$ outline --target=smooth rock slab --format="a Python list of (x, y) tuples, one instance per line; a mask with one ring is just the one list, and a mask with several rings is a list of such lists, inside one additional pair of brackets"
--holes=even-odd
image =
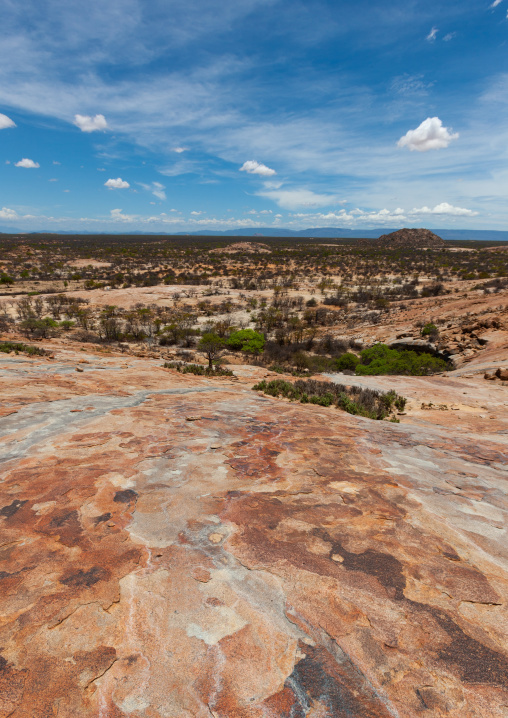
[[(2, 395), (12, 412), (0, 418), (4, 459), (0, 503), (0, 718), (98, 717), (365, 718), (396, 716), (505, 717), (508, 713), (508, 637), (507, 444), (505, 404), (498, 399), (493, 423), (470, 418), (465, 432), (456, 413), (435, 420), (426, 412), (410, 414), (401, 425), (368, 421), (331, 409), (277, 401), (250, 391), (256, 372), (253, 368), (246, 383), (216, 382), (164, 370), (145, 360), (124, 368), (122, 356), (80, 373), (66, 373), (77, 361), (70, 353), (53, 364), (30, 362), (31, 383), (27, 385), (25, 364), (9, 364)], [(443, 395), (458, 403), (473, 386), (465, 379), (407, 379), (407, 391)], [(396, 390), (404, 394), (404, 379), (399, 378)]]

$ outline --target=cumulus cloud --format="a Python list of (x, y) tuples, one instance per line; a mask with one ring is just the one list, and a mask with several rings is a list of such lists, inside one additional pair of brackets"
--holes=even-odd
[(1, 113), (0, 114), (0, 130), (3, 129), (14, 127), (16, 127), (16, 124), (7, 116)]
[(120, 177), (116, 179), (109, 179), (103, 184), (110, 189), (122, 189), (129, 188), (130, 184), (126, 181), (122, 180)]
[(111, 219), (115, 221), (129, 222), (133, 222), (137, 219), (137, 215), (131, 215), (123, 214), (121, 209), (112, 209), (110, 212)]
[(442, 202), (431, 209), (431, 208), (425, 206), (420, 208), (415, 208), (408, 214), (413, 215), (437, 215), (460, 216), (464, 216), (473, 217), (478, 215), (480, 213), (468, 209), (454, 206), (446, 202)]
[(306, 189), (289, 189), (287, 190), (277, 189), (258, 192), (258, 195), (275, 201), (279, 206), (285, 209), (293, 210), (302, 207), (321, 207), (338, 203), (338, 198), (332, 195), (318, 194)]
[(203, 214), (203, 211), (191, 211), (191, 213), (190, 214), (195, 216), (199, 216), (199, 215)]
[(84, 115), (76, 114), (74, 118), (74, 123), (81, 131), (89, 133), (96, 131), (105, 131), (108, 127), (107, 122), (103, 114), (98, 114), (92, 117)]
[(276, 171), (270, 168), (263, 164), (253, 160), (245, 162), (239, 170), (244, 171), (250, 174), (254, 174), (262, 176), (272, 176), (276, 174)]
[(180, 147), (174, 147), (176, 148), (172, 148), (172, 151), (176, 153), (180, 154), (186, 151), (187, 149), (188, 148)]
[(441, 120), (437, 117), (429, 117), (420, 124), (416, 129), (408, 131), (404, 136), (400, 138), (397, 144), (398, 147), (407, 147), (412, 151), (425, 152), (431, 150), (445, 148), (454, 140), (459, 137), (459, 133), (452, 133), (449, 128), (444, 127)]
[(38, 168), (40, 167), (39, 163), (35, 162), (32, 159), (24, 158), (15, 164), (16, 167), (27, 168)]
[(426, 37), (426, 40), (430, 42), (434, 42), (439, 31), (440, 30), (436, 27), (432, 27), (431, 31), (429, 33)]
[(0, 210), (0, 219), (7, 220), (14, 220), (18, 219), (18, 215), (17, 214), (14, 210), (4, 207)]

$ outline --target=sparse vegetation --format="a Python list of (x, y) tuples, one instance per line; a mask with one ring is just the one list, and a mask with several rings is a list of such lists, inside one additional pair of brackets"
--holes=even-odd
[(48, 353), (43, 349), (32, 345), (28, 345), (23, 343), (7, 341), (2, 341), (0, 344), (0, 353), (22, 353), (26, 354), (30, 356), (44, 356)]
[[(280, 371), (308, 377), (319, 372), (428, 374), (450, 368), (441, 357), (395, 349), (382, 357), (359, 354), (394, 336), (405, 320), (411, 327), (408, 337), (432, 340), (441, 356), (481, 350), (483, 343), (474, 327), (497, 318), (479, 318), (484, 309), (479, 307), (467, 321), (444, 310), (455, 302), (496, 295), (498, 313), (505, 312), (508, 284), (507, 251), (492, 251), (482, 243), (458, 242), (419, 251), (402, 245), (388, 250), (379, 242), (364, 240), (263, 238), (262, 244), (215, 237), (26, 235), (22, 239), (4, 234), (0, 240), (1, 282), (0, 330), (5, 334), (19, 333), (37, 342), (60, 336), (63, 341), (123, 346), (122, 351), (154, 351), (174, 358), (182, 348), (203, 351), (210, 335), (214, 335), (212, 354), (204, 353), (212, 367), (226, 351), (236, 353), (236, 361), (279, 367)], [(113, 290), (130, 288), (136, 298), (131, 305), (120, 305)], [(171, 291), (152, 303), (142, 288), (157, 286)]]
[(174, 369), (183, 374), (190, 373), (200, 376), (234, 376), (234, 374), (231, 370), (217, 366), (211, 368), (196, 364), (187, 364), (183, 362), (164, 362), (164, 368)]
[(406, 404), (406, 399), (398, 395), (393, 391), (385, 393), (359, 387), (312, 380), (298, 380), (293, 383), (280, 379), (267, 382), (264, 380), (254, 386), (253, 390), (261, 391), (269, 396), (286, 398), (292, 401), (298, 401), (304, 404), (308, 403), (328, 407), (332, 405), (349, 413), (372, 419), (379, 420), (386, 419), (395, 408), (402, 411)]

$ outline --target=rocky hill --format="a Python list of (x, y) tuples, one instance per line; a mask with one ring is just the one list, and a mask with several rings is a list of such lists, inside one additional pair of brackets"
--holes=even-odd
[(504, 718), (508, 701), (507, 411), (505, 386), (458, 373), (440, 377), (349, 377), (373, 388), (393, 388), (410, 399), (399, 423), (377, 422), (325, 407), (284, 402), (251, 390), (267, 371), (253, 366), (233, 367), (239, 379), (205, 379), (163, 368), (161, 360), (72, 348), (51, 340), (52, 357), (4, 356), (0, 362), (2, 469), (0, 496), (0, 615), (0, 716), (79, 718), (279, 718), (311, 716), (318, 718)]
[(375, 243), (381, 245), (385, 248), (393, 248), (393, 249), (405, 247), (416, 248), (438, 248), (446, 246), (443, 239), (428, 229), (420, 228), (404, 228), (389, 234), (382, 235)]

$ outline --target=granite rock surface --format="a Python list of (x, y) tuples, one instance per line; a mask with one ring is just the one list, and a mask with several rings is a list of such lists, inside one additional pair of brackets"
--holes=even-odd
[(59, 350), (53, 359), (2, 358), (0, 526), (0, 718), (211, 718), (383, 718), (393, 717), (506, 718), (508, 714), (508, 500), (508, 387), (458, 375), (428, 378), (346, 378), (383, 388), (392, 385), (410, 401), (400, 424), (370, 421), (327, 408), (295, 404), (266, 397), (250, 389), (266, 373), (255, 367), (234, 367), (238, 381), (204, 379), (160, 368), (162, 362)]

